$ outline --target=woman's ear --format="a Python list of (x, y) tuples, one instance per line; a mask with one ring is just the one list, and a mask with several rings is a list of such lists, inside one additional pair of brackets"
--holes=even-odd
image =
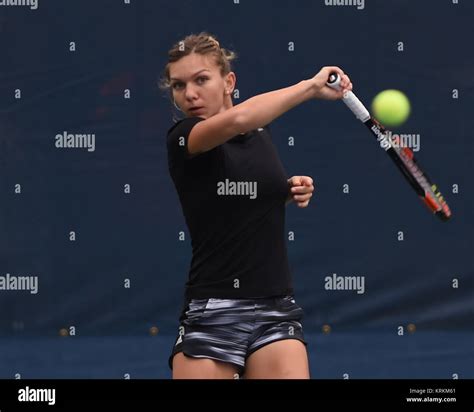
[(226, 80), (226, 84), (225, 86), (226, 94), (231, 94), (233, 89), (234, 89), (236, 82), (236, 77), (234, 72), (231, 72), (227, 75)]

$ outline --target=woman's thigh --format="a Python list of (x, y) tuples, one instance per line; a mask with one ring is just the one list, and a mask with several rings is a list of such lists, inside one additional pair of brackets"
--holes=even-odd
[(232, 379), (236, 378), (238, 373), (237, 366), (230, 363), (207, 359), (194, 358), (187, 356), (180, 352), (173, 357), (173, 379)]
[(296, 339), (286, 339), (270, 343), (257, 350), (249, 356), (246, 362), (245, 375), (246, 379), (310, 379), (307, 351), (304, 344), (300, 341)]

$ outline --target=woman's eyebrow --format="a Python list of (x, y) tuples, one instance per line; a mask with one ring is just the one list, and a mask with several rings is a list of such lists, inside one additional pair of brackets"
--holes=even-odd
[[(196, 76), (202, 72), (205, 71), (211, 71), (207, 69), (203, 69), (199, 71), (192, 75), (191, 78), (195, 77)], [(180, 80), (182, 79), (176, 78), (171, 78), (171, 80)]]

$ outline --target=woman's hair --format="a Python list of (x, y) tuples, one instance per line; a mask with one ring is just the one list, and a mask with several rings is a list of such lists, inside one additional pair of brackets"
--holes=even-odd
[(171, 87), (170, 76), (170, 64), (179, 60), (183, 57), (187, 56), (193, 53), (197, 53), (203, 55), (209, 55), (213, 57), (216, 64), (220, 68), (220, 72), (223, 77), (232, 71), (231, 62), (237, 58), (237, 54), (234, 52), (221, 47), (219, 42), (215, 36), (205, 32), (188, 35), (182, 40), (173, 45), (168, 54), (168, 62), (165, 67), (164, 71), (159, 81), (159, 88), (167, 92), (170, 98), (172, 103), (174, 103)]

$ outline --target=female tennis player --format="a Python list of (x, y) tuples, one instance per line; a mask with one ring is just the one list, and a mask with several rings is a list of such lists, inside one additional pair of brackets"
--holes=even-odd
[[(291, 201), (301, 208), (307, 207), (314, 190), (313, 179), (308, 176), (288, 177), (273, 145), (269, 125), (272, 121), (303, 102), (313, 99), (341, 100), (345, 91), (353, 88), (348, 76), (338, 67), (325, 67), (313, 77), (286, 88), (258, 95), (234, 106), (232, 96), (236, 82), (236, 76), (230, 67), (236, 55), (222, 47), (215, 36), (204, 32), (190, 35), (173, 46), (161, 82), (162, 88), (168, 90), (174, 105), (185, 115), (168, 130), (167, 141), (169, 171), (177, 191), (192, 243), (192, 256), (178, 334), (169, 361), (174, 379), (229, 378), (243, 377), (247, 379), (310, 378), (308, 360), (301, 322), (303, 311), (295, 302), (285, 240), (285, 205)], [(340, 73), (342, 90), (336, 91), (326, 85), (330, 72)]]

